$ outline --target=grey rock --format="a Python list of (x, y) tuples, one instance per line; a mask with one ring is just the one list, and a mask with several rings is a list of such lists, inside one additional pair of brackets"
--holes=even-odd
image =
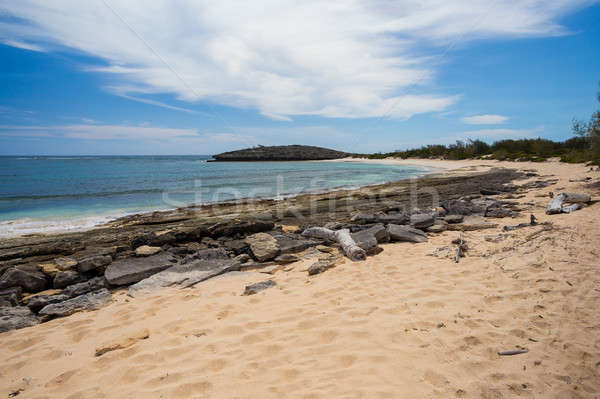
[(293, 253), (300, 252), (310, 247), (315, 246), (320, 244), (320, 241), (309, 240), (296, 238), (281, 234), (273, 235), (273, 238), (275, 238), (280, 249), (280, 252), (284, 254), (289, 253)]
[(310, 276), (322, 273), (329, 269), (335, 267), (336, 263), (335, 264), (335, 259), (324, 259), (318, 261), (309, 267), (308, 271), (308, 275)]
[(410, 225), (418, 229), (424, 229), (428, 227), (433, 226), (435, 222), (435, 219), (433, 215), (429, 214), (415, 214), (410, 216)]
[(367, 255), (374, 255), (381, 252), (381, 248), (378, 247), (378, 242), (375, 236), (371, 231), (367, 230), (363, 230), (355, 233), (352, 233), (351, 236), (359, 247), (365, 251)]
[(57, 289), (61, 289), (74, 284), (84, 281), (85, 279), (81, 274), (74, 270), (68, 270), (62, 271), (57, 272), (53, 280), (53, 286)]
[(16, 306), (18, 305), (22, 295), (22, 287), (12, 287), (6, 289), (0, 290), (0, 307), (12, 306)]
[(54, 259), (54, 263), (55, 263), (58, 269), (63, 271), (68, 270), (74, 268), (78, 265), (78, 261), (72, 258), (68, 257), (60, 257), (56, 259)]
[(97, 255), (93, 256), (80, 260), (77, 267), (80, 272), (83, 273), (89, 272), (97, 269), (102, 268), (108, 265), (112, 262), (112, 257), (109, 255)]
[(220, 243), (216, 240), (210, 237), (205, 237), (201, 239), (201, 244), (205, 245), (208, 247), (214, 248), (218, 248), (220, 245)]
[(97, 291), (103, 288), (107, 288), (108, 284), (104, 276), (100, 276), (91, 279), (87, 281), (71, 285), (65, 288), (62, 292), (62, 294), (67, 296), (70, 298), (88, 293), (88, 292)]
[(249, 236), (245, 239), (249, 245), (252, 253), (257, 260), (261, 262), (269, 261), (277, 256), (280, 252), (280, 248), (276, 239), (270, 235), (266, 233), (257, 233)]
[(247, 296), (249, 295), (253, 295), (263, 290), (276, 286), (276, 283), (272, 280), (267, 280), (265, 281), (253, 284), (246, 286), (243, 294), (241, 294)]
[(243, 253), (245, 254), (241, 254), (235, 257), (234, 260), (238, 261), (240, 263), (245, 263), (251, 260), (251, 257), (247, 254)]
[(374, 235), (378, 243), (386, 243), (390, 241), (389, 233), (383, 224), (376, 224), (364, 230), (362, 230), (368, 232), (373, 235)]
[(486, 207), (482, 206), (476, 205), (472, 202), (471, 197), (464, 197), (460, 199), (446, 201), (443, 205), (446, 210), (448, 214), (466, 215), (477, 214), (483, 214)]
[(100, 308), (107, 304), (111, 299), (111, 293), (106, 289), (101, 289), (101, 290), (89, 293), (61, 302), (47, 305), (39, 311), (39, 315), (44, 318), (61, 317), (67, 316), (80, 311), (87, 310), (95, 310)]
[(435, 233), (439, 233), (443, 232), (447, 230), (447, 223), (437, 223), (437, 221), (436, 220), (436, 224), (427, 228), (427, 232)]
[(37, 295), (29, 299), (27, 303), (27, 307), (32, 311), (37, 313), (43, 308), (50, 304), (61, 302), (68, 300), (70, 297), (66, 295), (60, 294), (55, 295)]
[(4, 332), (16, 329), (18, 329), (34, 325), (39, 323), (39, 321), (35, 315), (31, 312), (29, 308), (22, 306), (16, 307), (0, 307), (0, 332)]
[(143, 295), (161, 288), (170, 287), (179, 287), (183, 288), (192, 286), (198, 283), (228, 272), (240, 270), (240, 264), (235, 260), (227, 258), (214, 258), (212, 259), (201, 259), (182, 264), (178, 264), (138, 282), (130, 286), (128, 291), (128, 295), (134, 297)]
[(443, 220), (450, 224), (462, 223), (464, 219), (464, 217), (463, 215), (455, 214), (449, 214), (444, 217)]
[(188, 252), (188, 248), (184, 247), (172, 247), (168, 249), (168, 252), (174, 255), (179, 256), (183, 256), (187, 254)]
[(126, 285), (138, 282), (152, 275), (172, 267), (176, 260), (171, 254), (164, 253), (142, 258), (132, 258), (119, 260), (114, 262), (108, 266), (105, 272), (105, 277), (110, 285)]
[(391, 212), (387, 214), (381, 214), (359, 213), (355, 215), (351, 218), (351, 221), (360, 224), (371, 224), (375, 223), (390, 224), (403, 224), (407, 223), (409, 219), (404, 213), (399, 212), (393, 213)]
[(144, 257), (154, 255), (162, 251), (162, 248), (157, 246), (142, 245), (142, 246), (136, 248), (135, 251), (135, 255), (140, 257)]
[(209, 248), (205, 249), (199, 250), (187, 256), (181, 263), (185, 264), (186, 263), (201, 260), (229, 259), (228, 254), (223, 248)]
[(11, 268), (6, 270), (0, 278), (0, 289), (19, 286), (26, 292), (38, 292), (46, 289), (48, 283), (46, 277), (43, 273), (33, 270), (24, 270), (20, 268)]
[(269, 221), (255, 220), (251, 220), (247, 221), (234, 221), (217, 223), (209, 228), (210, 234), (214, 237), (226, 236), (230, 237), (238, 234), (243, 235), (268, 231), (272, 230), (274, 227), (274, 223)]
[(485, 215), (486, 217), (501, 218), (507, 217), (511, 217), (516, 213), (511, 210), (504, 207), (499, 203), (494, 203), (486, 208)]
[(238, 255), (244, 253), (248, 250), (248, 243), (244, 240), (231, 240), (224, 243), (224, 247), (231, 251), (236, 255)]
[(388, 232), (390, 236), (391, 241), (401, 241), (419, 243), (427, 241), (426, 234), (422, 230), (416, 229), (408, 226), (391, 224), (387, 226)]
[(298, 257), (291, 254), (281, 254), (274, 259), (274, 262), (282, 264), (291, 263), (298, 261), (299, 259)]

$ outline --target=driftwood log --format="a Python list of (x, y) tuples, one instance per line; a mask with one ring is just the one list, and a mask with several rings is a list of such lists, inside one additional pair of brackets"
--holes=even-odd
[(463, 246), (465, 245), (463, 237), (462, 233), (458, 241), (458, 246), (455, 258), (455, 263), (459, 263), (460, 259), (463, 255), (462, 250), (463, 252)]
[(347, 257), (354, 261), (362, 260), (366, 260), (366, 252), (356, 244), (348, 229), (343, 229), (335, 231), (322, 227), (312, 227), (306, 229), (302, 234), (303, 236), (315, 238), (325, 239), (339, 243), (343, 251)]
[[(586, 203), (591, 201), (591, 198), (589, 194), (579, 193), (560, 193), (553, 198), (549, 203), (546, 210), (546, 214), (570, 213), (573, 211), (581, 208), (581, 203)], [(563, 204), (579, 204), (579, 207), (567, 207), (563, 208)]]
[(509, 356), (521, 354), (528, 353), (528, 350), (526, 349), (519, 349), (517, 350), (512, 350), (502, 351), (498, 352), (498, 355), (503, 356)]

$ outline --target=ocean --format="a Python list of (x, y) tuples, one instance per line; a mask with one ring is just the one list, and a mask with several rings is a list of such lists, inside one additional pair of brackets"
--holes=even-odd
[(399, 180), (423, 174), (429, 170), (425, 167), (351, 162), (207, 162), (208, 156), (24, 156), (20, 157), (0, 157), (0, 237), (32, 233), (85, 229), (128, 214), (169, 209), (183, 206), (246, 198), (280, 198), (306, 192), (364, 186)]

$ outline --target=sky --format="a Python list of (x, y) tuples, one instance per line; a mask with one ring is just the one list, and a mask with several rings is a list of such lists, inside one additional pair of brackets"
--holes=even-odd
[(70, 1), (0, 0), (0, 155), (148, 155), (211, 154), (258, 145), (307, 144), (354, 152), (385, 152), (436, 143), (447, 144), (466, 139), (547, 138), (560, 141), (571, 137), (572, 118), (587, 119), (598, 106), (596, 99), (600, 78), (600, 1), (572, 0), (500, 0), (484, 1), (396, 0), (295, 1), (281, 0), (225, 1), (110, 0)]

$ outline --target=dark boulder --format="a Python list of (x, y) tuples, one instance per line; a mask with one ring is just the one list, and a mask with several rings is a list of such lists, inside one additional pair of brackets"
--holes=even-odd
[(485, 207), (478, 206), (473, 203), (470, 197), (466, 197), (447, 201), (442, 205), (448, 214), (465, 215), (479, 214), (483, 214), (485, 210)]
[(107, 304), (111, 299), (111, 293), (106, 289), (102, 289), (98, 291), (81, 295), (65, 301), (47, 305), (39, 311), (39, 315), (44, 318), (62, 317), (67, 316), (80, 311), (87, 310), (95, 310), (100, 308)]
[(433, 215), (429, 214), (414, 214), (410, 216), (410, 223), (412, 227), (419, 229), (425, 229), (428, 227), (433, 226), (435, 222), (435, 218)]
[(399, 241), (419, 243), (427, 241), (426, 235), (423, 231), (407, 226), (401, 225), (397, 225), (389, 224), (387, 228), (391, 241)]
[(156, 255), (142, 258), (132, 258), (119, 260), (114, 262), (107, 267), (105, 273), (105, 277), (110, 285), (126, 285), (138, 282), (154, 274), (173, 266), (176, 260), (171, 254), (165, 253), (161, 253)]
[(336, 263), (335, 264), (335, 259), (322, 259), (311, 265), (308, 270), (308, 275), (310, 276), (322, 273), (331, 268), (335, 267)]
[(379, 243), (386, 243), (390, 241), (389, 233), (383, 224), (376, 224), (366, 229), (361, 230), (372, 234), (376, 239), (378, 244)]
[(447, 215), (442, 219), (446, 222), (450, 224), (462, 223), (464, 219), (464, 215), (450, 214), (448, 215)]
[(298, 238), (294, 236), (281, 234), (273, 235), (279, 246), (281, 254), (300, 252), (310, 247), (320, 244), (320, 241), (311, 240), (307, 240), (302, 238)]
[(269, 221), (255, 220), (249, 220), (245, 221), (231, 221), (218, 223), (210, 227), (209, 231), (212, 237), (218, 237), (225, 236), (232, 237), (236, 235), (240, 235), (244, 236), (250, 234), (269, 231), (274, 228), (274, 223)]
[(184, 255), (188, 254), (188, 249), (189, 248), (176, 246), (177, 247), (172, 247), (167, 250), (170, 253), (176, 256), (186, 256)]
[(446, 221), (439, 219), (441, 220), (436, 220), (435, 225), (431, 226), (426, 229), (427, 232), (435, 233), (439, 233), (443, 232), (447, 230), (448, 223)]
[(364, 250), (367, 255), (374, 255), (381, 252), (383, 250), (378, 246), (378, 242), (373, 232), (367, 229), (351, 234), (351, 236), (358, 246)]
[(46, 277), (43, 273), (30, 269), (26, 270), (19, 268), (11, 268), (6, 270), (0, 278), (0, 289), (12, 287), (20, 287), (27, 292), (38, 292), (47, 288), (48, 284)]
[(66, 295), (62, 294), (55, 295), (38, 295), (34, 296), (27, 301), (27, 307), (32, 311), (36, 313), (46, 306), (50, 304), (61, 302), (68, 300), (70, 297)]
[(92, 271), (97, 269), (101, 269), (108, 265), (112, 262), (112, 257), (109, 255), (97, 255), (95, 256), (88, 257), (79, 261), (77, 268), (79, 272), (84, 273)]
[(187, 256), (180, 262), (183, 264), (199, 260), (210, 260), (225, 259), (229, 259), (228, 253), (225, 249), (221, 248), (210, 248), (206, 249), (199, 250)]
[(107, 288), (108, 284), (104, 276), (100, 276), (91, 279), (87, 281), (71, 285), (65, 288), (62, 292), (62, 294), (67, 296), (70, 298), (85, 294), (86, 293), (99, 290), (103, 288)]
[(232, 240), (228, 241), (225, 241), (223, 245), (224, 245), (224, 247), (231, 251), (236, 255), (242, 254), (243, 253), (247, 253), (249, 249), (249, 247), (248, 243), (244, 240)]
[(53, 281), (53, 285), (55, 289), (61, 289), (73, 284), (81, 282), (85, 280), (85, 277), (81, 275), (81, 274), (74, 270), (68, 270), (64, 271), (60, 271), (55, 274)]
[(244, 296), (253, 295), (263, 290), (276, 286), (276, 283), (272, 280), (267, 280), (265, 281), (253, 284), (246, 286), (243, 294)]
[(16, 306), (18, 305), (22, 295), (22, 289), (19, 285), (19, 287), (11, 287), (6, 289), (0, 290), (0, 307), (12, 306)]
[(280, 264), (286, 264), (295, 262), (299, 260), (300, 259), (296, 256), (291, 254), (282, 254), (278, 256), (277, 256), (273, 261)]
[(16, 307), (0, 307), (0, 332), (4, 332), (31, 326), (39, 323), (38, 318), (31, 312), (29, 308), (22, 306)]
[(501, 203), (495, 203), (489, 206), (488, 206), (485, 212), (485, 216), (487, 217), (498, 218), (511, 217), (517, 213), (509, 209), (504, 207)]
[(409, 218), (404, 213), (398, 212), (393, 213), (381, 214), (361, 213), (354, 215), (351, 219), (352, 222), (360, 224), (373, 224), (377, 223), (388, 224), (404, 224), (408, 222)]

